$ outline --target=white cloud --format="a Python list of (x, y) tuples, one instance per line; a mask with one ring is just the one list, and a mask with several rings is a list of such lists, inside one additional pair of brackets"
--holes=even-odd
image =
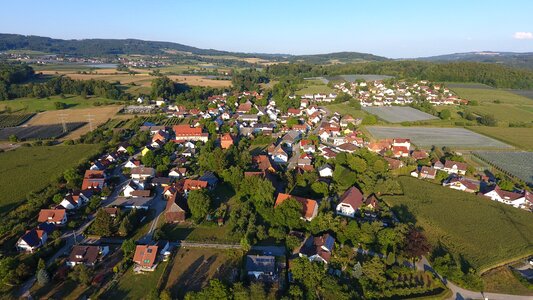
[(513, 36), (514, 39), (524, 40), (528, 40), (533, 39), (533, 33), (531, 32), (515, 32)]

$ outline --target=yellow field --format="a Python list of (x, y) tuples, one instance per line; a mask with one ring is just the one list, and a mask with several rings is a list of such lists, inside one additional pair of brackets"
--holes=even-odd
[[(91, 117), (93, 129), (110, 119), (121, 109), (121, 106), (103, 106), (101, 107), (88, 108), (71, 110), (63, 110), (47, 111), (39, 113), (27, 122), (26, 124), (31, 126), (34, 125), (44, 125), (61, 123), (62, 114), (65, 122), (88, 122)], [(83, 126), (63, 137), (62, 140), (69, 139), (75, 139), (90, 131), (90, 123)]]

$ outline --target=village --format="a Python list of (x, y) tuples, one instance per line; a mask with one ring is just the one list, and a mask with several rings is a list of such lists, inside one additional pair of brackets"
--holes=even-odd
[[(134, 273), (154, 272), (160, 263), (168, 260), (177, 247), (188, 245), (194, 250), (194, 242), (161, 239), (157, 234), (160, 224), (187, 224), (193, 222), (210, 222), (225, 227), (229, 217), (225, 203), (216, 208), (207, 199), (220, 193), (219, 186), (230, 181), (232, 175), (239, 181), (259, 179), (272, 185), (275, 194), (272, 211), (290, 210), (290, 205), (284, 202), (297, 203), (300, 220), (285, 221), (311, 223), (320, 211), (355, 220), (361, 224), (377, 222), (384, 227), (399, 227), (397, 216), (380, 200), (380, 193), (353, 181), (343, 190), (332, 190), (332, 181), (344, 176), (337, 174), (343, 166), (335, 163), (341, 155), (354, 170), (364, 173), (369, 161), (384, 161), (386, 170), (379, 170), (378, 162), (367, 166), (381, 173), (406, 172), (414, 177), (468, 193), (476, 193), (489, 201), (496, 201), (529, 211), (533, 210), (533, 194), (506, 183), (504, 190), (496, 177), (476, 172), (465, 163), (460, 154), (446, 149), (421, 150), (404, 137), (378, 140), (370, 139), (358, 128), (362, 120), (338, 113), (318, 105), (330, 96), (301, 96), (299, 108), (290, 108), (283, 114), (274, 100), (268, 99), (266, 107), (255, 104), (264, 96), (257, 92), (243, 92), (233, 96), (238, 102), (230, 104), (228, 93), (209, 97), (207, 110), (174, 105), (164, 99), (149, 101), (139, 98), (139, 107), (149, 107), (163, 111), (167, 119), (179, 120), (176, 125), (169, 126), (145, 122), (133, 132), (134, 136), (143, 136), (145, 143), (137, 146), (124, 140), (114, 149), (96, 159), (84, 173), (80, 185), (73, 188), (52, 207), (40, 210), (37, 227), (27, 229), (15, 245), (19, 251), (33, 253), (47, 246), (47, 241), (52, 235), (68, 241), (49, 261), (61, 257), (65, 265), (58, 270), (80, 266), (94, 268), (112, 260), (120, 260), (119, 249), (131, 257)], [(241, 247), (247, 251), (243, 276), (249, 280), (267, 282), (281, 287), (285, 285), (283, 274), (291, 273), (291, 260), (302, 257), (328, 265), (337, 242), (329, 229), (314, 233), (290, 229), (300, 227), (289, 225), (286, 233), (296, 243), (285, 261), (285, 248), (276, 243), (265, 248), (251, 245), (249, 240), (241, 240)], [(392, 90), (376, 82), (370, 82), (368, 87), (362, 83), (335, 87), (360, 99), (362, 106), (405, 104), (423, 95), (434, 105), (457, 103), (460, 99), (454, 97), (448, 90), (435, 86), (431, 89), (425, 86), (399, 84)], [(226, 175), (222, 170), (206, 169), (206, 165), (217, 165), (216, 160), (208, 163), (198, 155), (207, 149), (213, 154), (234, 152), (241, 156), (234, 163), (243, 162), (244, 169), (228, 169), (239, 174)], [(304, 183), (312, 189), (298, 191), (282, 178), (285, 172), (292, 172), (299, 180), (307, 176), (317, 181)], [(254, 141), (263, 146), (243, 158), (239, 151)], [(141, 235), (135, 233), (145, 225), (150, 211), (155, 217), (148, 223), (149, 230)], [(341, 268), (327, 267), (331, 273), (340, 276)], [(73, 228), (69, 220), (83, 220)], [(386, 194), (396, 187), (386, 187), (382, 192)], [(351, 154), (368, 153), (354, 159)], [(119, 224), (118, 231), (110, 229)]]

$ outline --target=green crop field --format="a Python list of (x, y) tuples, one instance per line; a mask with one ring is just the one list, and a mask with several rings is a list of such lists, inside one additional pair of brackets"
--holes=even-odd
[(324, 107), (329, 110), (332, 113), (337, 112), (341, 114), (341, 115), (350, 114), (352, 117), (357, 118), (362, 118), (366, 116), (367, 114), (365, 111), (356, 109), (353, 107), (348, 103), (341, 103), (337, 104), (329, 104)]
[(525, 150), (533, 151), (533, 128), (523, 128), (501, 127), (471, 126), (473, 127), (468, 127), (468, 129), (497, 139), (522, 149)]
[(479, 102), (479, 106), (469, 106), (468, 110), (481, 115), (492, 114), (496, 117), (497, 120), (505, 122), (533, 122), (533, 100), (529, 98), (508, 91), (497, 89), (475, 88), (452, 88), (453, 91), (459, 95), (459, 96), (468, 100), (475, 100)]
[(319, 80), (309, 80), (299, 86), (300, 90), (296, 91), (297, 96), (298, 95), (311, 94), (315, 94), (319, 93), (323, 94), (327, 94), (335, 92), (332, 88), (329, 87), (321, 81)]
[(415, 219), (417, 225), (422, 227), (431, 243), (435, 246), (440, 242), (453, 254), (457, 256), (462, 256), (474, 267), (482, 272), (503, 263), (515, 260), (533, 253), (533, 215), (528, 212), (503, 204), (471, 194), (446, 188), (432, 183), (409, 177), (400, 177), (399, 179), (405, 194), (401, 196), (388, 196), (383, 199), (398, 211), (398, 216), (403, 219)]
[(42, 189), (48, 185), (52, 180), (61, 174), (67, 169), (75, 166), (88, 157), (97, 152), (97, 145), (91, 145), (81, 144), (68, 146), (63, 145), (49, 146), (21, 147), (11, 151), (0, 153), (0, 213), (10, 209), (15, 205), (23, 201), (28, 192)]
[(56, 110), (54, 102), (61, 102), (66, 104), (68, 108), (86, 108), (93, 107), (98, 102), (102, 104), (107, 103), (113, 103), (118, 101), (105, 98), (93, 97), (86, 99), (80, 96), (74, 96), (68, 95), (64, 99), (59, 96), (52, 96), (48, 98), (21, 98), (10, 100), (0, 101), (0, 110), (4, 110), (5, 108), (9, 108), (13, 111), (36, 112), (52, 110)]

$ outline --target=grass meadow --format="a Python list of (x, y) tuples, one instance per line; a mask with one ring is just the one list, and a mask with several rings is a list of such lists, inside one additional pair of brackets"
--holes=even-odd
[(384, 197), (385, 201), (398, 212), (398, 216), (402, 219), (413, 221), (423, 228), (432, 245), (436, 246), (440, 243), (458, 258), (462, 257), (471, 265), (482, 273), (501, 264), (510, 262), (525, 256), (533, 254), (533, 217), (531, 213), (503, 204), (471, 194), (446, 188), (429, 182), (409, 177), (399, 177), (405, 195)]
[(97, 145), (80, 144), (67, 146), (66, 145), (48, 146), (23, 147), (13, 150), (1, 153), (0, 154), (0, 213), (7, 211), (23, 201), (28, 193), (32, 191), (38, 191), (49, 185), (52, 180), (60, 175), (67, 169), (77, 165), (88, 157), (96, 153), (98, 149)]
[(494, 138), (524, 150), (533, 151), (533, 128), (523, 128), (501, 127), (471, 126), (473, 127), (466, 127), (471, 130)]
[(0, 110), (4, 110), (9, 107), (13, 111), (23, 111), (28, 113), (46, 111), (57, 110), (54, 103), (59, 102), (65, 103), (69, 109), (72, 108), (76, 109), (85, 108), (91, 108), (95, 107), (95, 103), (106, 104), (110, 104), (117, 103), (118, 101), (105, 98), (93, 97), (86, 99), (80, 96), (68, 95), (63, 98), (59, 96), (51, 96), (47, 98), (19, 98), (11, 100), (1, 101), (0, 104)]

